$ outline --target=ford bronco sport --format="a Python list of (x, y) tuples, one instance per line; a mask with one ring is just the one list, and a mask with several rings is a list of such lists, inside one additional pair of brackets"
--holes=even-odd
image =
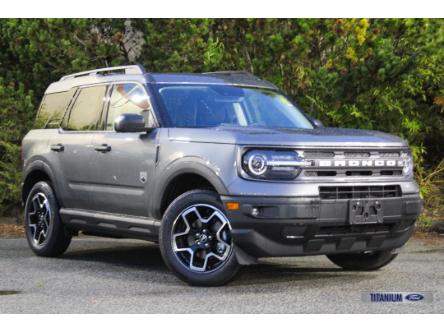
[(341, 268), (355, 270), (375, 270), (389, 263), (411, 235), (422, 204), (413, 174), (412, 158), (407, 143), (396, 136), (368, 130), (324, 128), (320, 122), (309, 117), (274, 85), (245, 72), (220, 72), (197, 74), (166, 74), (146, 73), (141, 66), (124, 66), (83, 72), (62, 77), (47, 88), (38, 112), (35, 129), (30, 131), (23, 140), (23, 193), (26, 233), (30, 247), (38, 256), (59, 256), (68, 248), (72, 237), (79, 233), (119, 238), (133, 238), (158, 242), (166, 265), (181, 279), (193, 285), (221, 285), (233, 278), (241, 265), (254, 264), (260, 257), (324, 255)]

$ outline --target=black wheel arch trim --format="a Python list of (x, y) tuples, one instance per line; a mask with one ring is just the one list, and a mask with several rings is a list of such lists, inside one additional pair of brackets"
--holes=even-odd
[(58, 202), (61, 206), (60, 197), (58, 192), (58, 188), (55, 175), (48, 163), (47, 163), (41, 159), (35, 159), (29, 162), (28, 162), (22, 173), (22, 181), (21, 185), (22, 191), (22, 199), (23, 205), (26, 201), (26, 198), (24, 194), (24, 187), (27, 179), (33, 172), (38, 171), (45, 173), (48, 177), (50, 181), (56, 196)]
[(176, 177), (185, 174), (194, 174), (200, 176), (208, 181), (212, 185), (219, 195), (223, 195), (228, 193), (227, 189), (220, 177), (211, 168), (204, 164), (204, 162), (197, 158), (182, 158), (177, 160), (168, 166), (163, 173), (159, 176), (152, 196), (151, 205), (154, 218), (160, 219), (162, 218), (161, 209), (162, 201), (168, 186)]

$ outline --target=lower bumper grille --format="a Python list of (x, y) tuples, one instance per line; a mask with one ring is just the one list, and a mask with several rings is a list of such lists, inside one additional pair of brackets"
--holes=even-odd
[(371, 224), (369, 225), (356, 225), (350, 226), (352, 225), (336, 226), (321, 226), (317, 232), (317, 236), (321, 236), (328, 235), (326, 236), (342, 235), (346, 235), (366, 233), (387, 233), (391, 231), (396, 224)]
[(371, 198), (386, 198), (401, 197), (401, 190), (399, 185), (386, 185), (384, 186), (327, 186), (319, 187), (320, 198), (326, 200), (350, 199)]

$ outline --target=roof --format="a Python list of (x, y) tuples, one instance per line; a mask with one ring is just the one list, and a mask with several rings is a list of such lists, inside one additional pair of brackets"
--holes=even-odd
[(99, 69), (83, 72), (63, 76), (60, 80), (53, 83), (47, 88), (46, 93), (47, 94), (65, 91), (77, 86), (124, 81), (135, 81), (144, 84), (203, 84), (226, 85), (255, 87), (275, 90), (279, 89), (275, 85), (267, 81), (260, 79), (249, 72), (235, 71), (230, 71), (203, 73), (148, 73), (139, 65), (132, 65), (130, 66), (123, 66)]

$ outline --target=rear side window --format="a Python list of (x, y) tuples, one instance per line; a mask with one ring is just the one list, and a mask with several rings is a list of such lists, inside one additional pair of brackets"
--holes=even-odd
[(73, 90), (57, 93), (47, 94), (43, 97), (37, 117), (35, 127), (38, 128), (58, 128), (60, 124), (66, 110), (74, 94), (75, 89), (71, 89)]
[(70, 130), (85, 131), (96, 130), (100, 121), (107, 86), (94, 86), (81, 89), (76, 99), (72, 108), (67, 122), (66, 129)]

